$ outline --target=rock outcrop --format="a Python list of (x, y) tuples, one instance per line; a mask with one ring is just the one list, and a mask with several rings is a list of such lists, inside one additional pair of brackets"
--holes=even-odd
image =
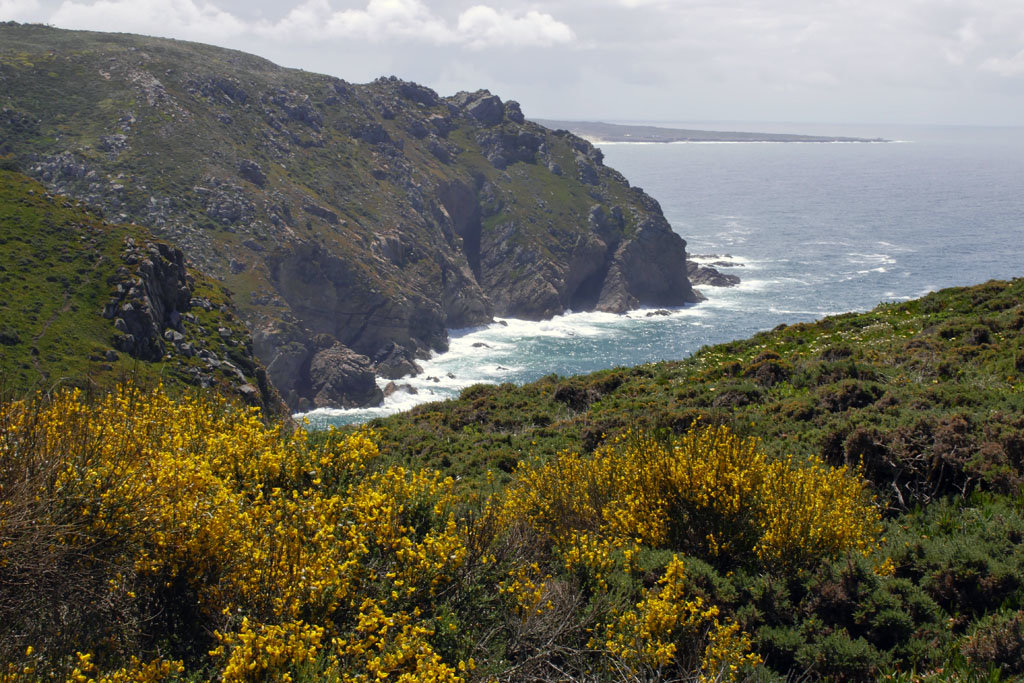
[[(216, 330), (206, 329), (202, 320), (192, 313), (193, 307), (210, 312), (214, 306), (209, 300), (193, 296), (194, 279), (187, 271), (183, 252), (159, 241), (137, 244), (133, 238), (126, 238), (121, 258), (123, 263), (109, 282), (113, 288), (113, 295), (103, 308), (102, 317), (112, 320), (116, 331), (112, 340), (114, 348), (142, 361), (155, 362), (170, 359), (197, 359), (205, 368), (205, 372), (193, 366), (181, 369), (197, 386), (209, 387), (223, 380), (247, 403), (261, 407), (269, 414), (279, 413), (280, 398), (268, 382), (266, 373), (253, 356), (249, 332), (242, 325), (218, 326)], [(234, 316), (227, 310), (221, 312), (230, 321)]]
[(383, 391), (377, 386), (370, 359), (365, 356), (357, 354), (340, 343), (335, 343), (331, 347), (315, 353), (311, 360), (309, 373), (313, 395), (313, 406), (318, 407), (353, 407), (379, 405), (383, 398)]
[(695, 285), (704, 285), (718, 287), (730, 287), (738, 285), (741, 280), (739, 276), (723, 273), (712, 267), (701, 265), (691, 261), (687, 263), (687, 274), (690, 282)]
[[(4, 107), (0, 122), (3, 149), (39, 180), (118, 219), (150, 226), (181, 249), (194, 264), (236, 292), (240, 313), (256, 337), (255, 351), (292, 408), (377, 401), (377, 394), (335, 379), (319, 381), (310, 375), (322, 335), (367, 361), (381, 377), (396, 377), (416, 371), (416, 360), (447, 347), (447, 329), (486, 323), (495, 315), (543, 319), (570, 309), (620, 311), (639, 306), (673, 306), (697, 299), (686, 276), (685, 242), (672, 231), (656, 202), (604, 164), (600, 150), (566, 131), (552, 131), (526, 120), (519, 105), (483, 90), (445, 98), (420, 85), (388, 77), (365, 85), (279, 67), (250, 55), (202, 45), (133, 36), (61, 31), (40, 26), (4, 25), (0, 27), (0, 55), (20, 55), (3, 61)], [(363, 367), (347, 356), (330, 367)], [(130, 336), (137, 332), (122, 315)]]

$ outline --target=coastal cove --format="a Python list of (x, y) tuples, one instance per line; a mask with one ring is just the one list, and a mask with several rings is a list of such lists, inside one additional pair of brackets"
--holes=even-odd
[(486, 327), (452, 331), (450, 350), (423, 363), (424, 373), (395, 381), (416, 391), (398, 390), (379, 409), (323, 410), (305, 414), (313, 427), (356, 423), (409, 408), (421, 402), (451, 398), (473, 383), (528, 382), (549, 374), (571, 375), (611, 367), (686, 357), (702, 346), (747, 337), (758, 331), (844, 312), (868, 310), (880, 302), (910, 299), (941, 288), (1020, 276), (1024, 245), (1024, 128), (823, 126), (722, 122), (687, 123), (660, 126), (889, 139), (889, 144), (693, 143), (604, 143), (605, 163), (658, 200), (673, 229), (687, 240), (689, 254), (709, 256), (703, 262), (727, 261), (743, 265), (717, 268), (742, 278), (738, 288), (701, 288), (709, 300), (660, 315), (649, 309), (624, 314), (570, 313), (541, 323), (507, 319)]

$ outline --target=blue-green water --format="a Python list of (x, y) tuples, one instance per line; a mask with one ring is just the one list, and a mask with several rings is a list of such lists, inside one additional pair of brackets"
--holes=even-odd
[(746, 337), (779, 324), (814, 320), (830, 314), (869, 309), (880, 302), (910, 299), (941, 288), (1024, 275), (1024, 128), (972, 128), (711, 124), (680, 127), (883, 137), (897, 142), (872, 144), (756, 143), (682, 144), (602, 144), (606, 162), (657, 199), (674, 229), (688, 241), (688, 253), (743, 264), (719, 269), (741, 276), (742, 284), (734, 289), (700, 288), (709, 300), (660, 316), (641, 309), (624, 316), (596, 313), (569, 313), (546, 322), (507, 321), (479, 329), (453, 331), (450, 351), (425, 362), (423, 375), (398, 381), (415, 387), (416, 395), (400, 391), (378, 409), (341, 411), (321, 410), (307, 415), (314, 426), (358, 422), (424, 402), (456, 396), (462, 388), (480, 382), (527, 382), (552, 373), (570, 375), (616, 366), (683, 358), (702, 346)]

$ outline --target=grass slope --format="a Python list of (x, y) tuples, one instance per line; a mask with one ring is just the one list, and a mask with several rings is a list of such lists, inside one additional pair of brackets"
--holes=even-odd
[[(198, 356), (169, 355), (157, 362), (142, 362), (113, 349), (114, 321), (101, 316), (119, 281), (124, 280), (122, 255), (127, 238), (142, 244), (153, 239), (142, 226), (106, 223), (77, 202), (49, 193), (44, 186), (14, 171), (0, 169), (0, 286), (5, 294), (0, 302), (0, 368), (3, 377), (1, 389), (8, 395), (19, 396), (37, 390), (48, 392), (62, 385), (103, 392), (129, 379), (143, 386), (161, 382), (177, 391), (195, 386), (194, 371), (205, 373), (209, 370)], [(242, 343), (232, 345), (231, 359), (253, 377), (257, 371), (247, 347), (249, 335), (242, 323), (230, 312), (231, 300), (225, 287), (192, 270), (193, 298), (206, 298), (211, 308), (192, 306), (193, 319), (185, 322), (187, 334), (196, 347), (221, 350), (225, 342), (217, 330), (224, 329)], [(209, 375), (218, 389), (232, 396), (237, 379), (218, 372)]]

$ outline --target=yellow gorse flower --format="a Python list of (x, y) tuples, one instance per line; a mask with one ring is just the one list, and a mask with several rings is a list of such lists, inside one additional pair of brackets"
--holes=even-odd
[[(12, 403), (0, 407), (0, 459), (29, 448), (40, 459), (60, 463), (50, 489), (39, 496), (58, 496), (78, 520), (61, 542), (84, 547), (102, 540), (117, 548), (132, 576), (120, 573), (110, 578), (109, 591), (130, 595), (134, 580), (147, 576), (168, 586), (189, 585), (203, 615), (220, 615), (219, 645), (210, 652), (212, 669), (222, 681), (288, 680), (313, 664), (341, 680), (459, 680), (457, 665), (446, 665), (427, 642), (432, 630), (416, 616), (396, 607), (400, 598), (431, 595), (450, 580), (465, 556), (463, 533), (452, 510), (452, 482), (433, 472), (410, 472), (398, 467), (377, 472), (378, 451), (372, 431), (363, 431), (340, 438), (330, 434), (321, 448), (312, 446), (306, 433), (265, 426), (255, 410), (236, 410), (220, 400), (170, 399), (160, 388), (146, 393), (126, 388), (88, 405), (75, 390), (46, 401)], [(183, 669), (180, 661), (131, 661), (127, 667), (103, 674), (88, 653), (81, 655), (68, 679), (78, 681), (156, 681), (177, 676)], [(417, 531), (414, 514), (429, 517), (428, 531)], [(7, 672), (17, 681), (28, 672)]]

